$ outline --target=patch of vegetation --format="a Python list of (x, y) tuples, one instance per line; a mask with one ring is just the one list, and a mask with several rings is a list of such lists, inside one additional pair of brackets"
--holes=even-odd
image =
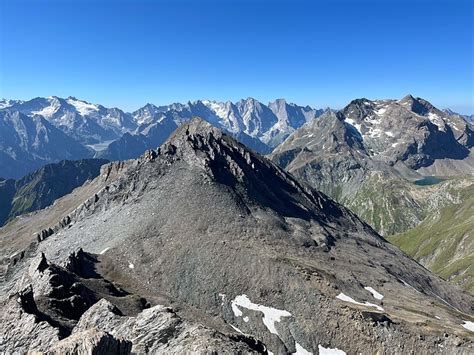
[(457, 284), (474, 294), (474, 182), (459, 192), (459, 201), (448, 205), (432, 212), (417, 226), (407, 232), (388, 237), (389, 240), (415, 259), (440, 276)]

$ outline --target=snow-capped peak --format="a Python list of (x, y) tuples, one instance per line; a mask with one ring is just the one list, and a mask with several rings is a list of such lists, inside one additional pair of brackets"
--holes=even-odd
[(61, 105), (61, 104), (58, 98), (53, 96), (51, 96), (46, 99), (47, 103), (47, 104), (41, 107), (40, 109), (32, 111), (31, 112), (32, 115), (40, 115), (44, 117), (49, 119), (50, 118), (60, 109)]
[(70, 97), (65, 101), (69, 104), (75, 107), (75, 108), (80, 115), (85, 116), (92, 114), (90, 113), (98, 112), (99, 110), (98, 106), (87, 102), (82, 100), (79, 100), (73, 97)]

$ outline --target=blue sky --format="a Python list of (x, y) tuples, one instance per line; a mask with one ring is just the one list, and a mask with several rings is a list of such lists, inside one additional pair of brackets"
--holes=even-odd
[(474, 113), (473, 64), (473, 6), (470, 0), (451, 0), (305, 1), (299, 0), (277, 1), (254, 0), (146, 1), (137, 0), (107, 1), (0, 0), (0, 97), (26, 99), (38, 96), (74, 96), (90, 101), (132, 110), (150, 102), (159, 104), (203, 98), (225, 100), (253, 97), (265, 102), (281, 97), (300, 104), (307, 104), (317, 107), (341, 107), (354, 98), (397, 98), (409, 93), (426, 98), (439, 107), (451, 107), (463, 113)]

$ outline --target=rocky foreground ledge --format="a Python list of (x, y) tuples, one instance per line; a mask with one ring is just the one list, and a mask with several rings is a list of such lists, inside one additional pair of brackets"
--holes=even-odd
[[(0, 326), (2, 333), (0, 344), (0, 353), (26, 353), (32, 349), (39, 353), (56, 354), (74, 353), (85, 354), (111, 354), (154, 353), (159, 352), (180, 354), (193, 352), (204, 353), (260, 353), (265, 351), (264, 345), (250, 337), (234, 332), (219, 332), (195, 322), (183, 319), (172, 308), (161, 305), (152, 306), (144, 299), (120, 289), (94, 272), (95, 257), (80, 250), (70, 255), (64, 266), (49, 263), (43, 254), (33, 261), (28, 272), (18, 286), (21, 290), (13, 294), (1, 305)], [(126, 315), (113, 302), (117, 301), (130, 314)]]

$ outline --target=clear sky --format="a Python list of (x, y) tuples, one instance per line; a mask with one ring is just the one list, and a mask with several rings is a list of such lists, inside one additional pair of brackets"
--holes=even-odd
[(91, 102), (133, 110), (149, 102), (160, 104), (198, 99), (233, 100), (250, 97), (266, 102), (281, 97), (300, 104), (307, 104), (317, 107), (341, 107), (354, 98), (399, 98), (408, 93), (426, 98), (441, 108), (450, 107), (463, 113), (474, 113), (473, 35), (473, 1), (469, 0), (335, 0), (317, 1), (289, 0), (285, 1), (245, 0), (175, 0), (161, 1), (125, 0), (119, 1), (83, 0), (0, 0), (0, 97), (19, 99), (55, 95), (63, 97), (74, 96)]

